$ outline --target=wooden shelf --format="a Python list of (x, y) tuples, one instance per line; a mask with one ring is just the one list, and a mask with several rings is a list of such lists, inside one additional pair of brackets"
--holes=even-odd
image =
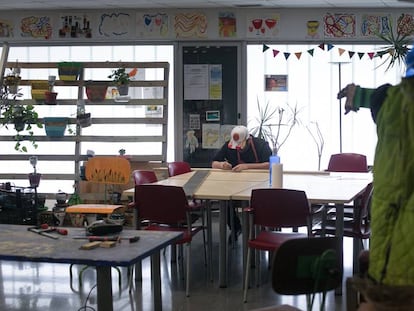
[[(73, 162), (73, 173), (68, 174), (67, 170), (57, 171), (52, 174), (42, 174), (42, 179), (49, 180), (73, 180), (75, 184), (75, 189), (79, 190), (80, 174), (80, 166), (82, 161), (86, 161), (89, 157), (81, 154), (82, 144), (94, 142), (101, 143), (105, 142), (144, 143), (150, 142), (161, 143), (161, 154), (141, 155), (132, 154), (128, 156), (131, 161), (142, 162), (156, 162), (161, 164), (166, 162), (167, 144), (168, 100), (169, 62), (81, 62), (82, 68), (79, 81), (65, 81), (59, 80), (58, 71), (58, 62), (19, 62), (18, 65), (22, 70), (21, 86), (30, 86), (33, 81), (46, 81), (43, 76), (38, 79), (28, 79), (23, 75), (30, 70), (47, 69), (56, 69), (56, 76), (55, 87), (68, 87), (77, 89), (77, 97), (71, 98), (58, 98), (55, 105), (45, 105), (42, 101), (38, 101), (28, 98), (21, 99), (20, 104), (30, 104), (39, 107), (43, 106), (54, 107), (72, 107), (75, 114), (79, 100), (83, 100), (86, 108), (95, 106), (118, 107), (125, 110), (125, 116), (92, 116), (92, 127), (106, 125), (110, 126), (134, 124), (155, 125), (161, 126), (160, 135), (145, 136), (140, 133), (131, 133), (131, 135), (89, 135), (83, 134), (83, 129), (77, 124), (77, 120), (73, 115), (69, 116), (69, 123), (72, 129), (76, 128), (75, 134), (67, 134), (62, 137), (50, 137), (36, 134), (34, 137), (39, 146), (44, 143), (51, 143), (50, 153), (44, 154), (36, 154), (36, 149), (30, 150), (30, 154), (23, 154), (2, 149), (0, 156), (0, 161), (13, 161), (22, 162), (26, 165), (30, 155), (37, 155), (40, 161)], [(158, 80), (133, 80), (129, 85), (130, 89), (136, 88), (161, 87), (163, 98), (129, 98), (128, 101), (117, 102), (113, 99), (108, 99), (98, 102), (93, 102), (83, 97), (85, 93), (84, 89), (90, 80), (84, 79), (86, 70), (97, 69), (108, 69), (108, 76), (111, 70), (121, 67), (131, 68), (163, 70), (162, 79)], [(135, 117), (130, 115), (131, 107), (150, 106), (163, 106), (162, 116)], [(60, 155), (52, 153), (59, 147), (59, 143), (73, 143), (73, 153)], [(1, 179), (5, 181), (16, 179), (27, 179), (27, 174), (11, 174), (0, 170)], [(7, 142), (14, 141), (15, 131), (10, 126), (10, 134), (0, 135), (0, 141)], [(3, 68), (12, 68), (17, 64), (13, 62), (7, 62), (2, 64)], [(110, 86), (114, 86), (113, 82), (108, 80), (96, 80), (92, 82), (106, 83)], [(39, 115), (41, 121), (46, 117), (54, 116), (50, 115)], [(102, 79), (108, 77), (104, 75)]]

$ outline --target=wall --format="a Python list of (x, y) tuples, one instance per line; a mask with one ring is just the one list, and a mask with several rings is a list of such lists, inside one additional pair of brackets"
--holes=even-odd
[(393, 28), (401, 17), (406, 28), (413, 29), (412, 17), (414, 10), (400, 9), (389, 10), (377, 9), (343, 9), (339, 10), (313, 9), (256, 10), (252, 9), (232, 9), (226, 8), (219, 10), (215, 9), (195, 10), (108, 10), (79, 12), (75, 11), (59, 12), (54, 11), (46, 12), (34, 11), (10, 12), (4, 11), (0, 12), (0, 40), (7, 41), (13, 44), (25, 44), (29, 43), (44, 44), (100, 43), (117, 42), (158, 41), (213, 40), (261, 42), (334, 42), (373, 42), (378, 41), (372, 30), (384, 31), (388, 20), (392, 20)]

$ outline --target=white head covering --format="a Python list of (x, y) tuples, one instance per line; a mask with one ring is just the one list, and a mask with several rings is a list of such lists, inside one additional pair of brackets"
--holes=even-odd
[(248, 131), (247, 127), (243, 126), (237, 126), (233, 128), (231, 132), (231, 137), (228, 146), (229, 148), (234, 149), (240, 148), (243, 142), (247, 139), (249, 134)]

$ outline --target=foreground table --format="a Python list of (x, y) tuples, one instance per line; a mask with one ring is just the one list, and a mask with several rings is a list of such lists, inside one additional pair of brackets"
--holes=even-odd
[(121, 236), (127, 237), (134, 236), (140, 236), (139, 242), (133, 243), (124, 241), (111, 248), (97, 248), (89, 250), (80, 250), (80, 246), (85, 244), (88, 240), (73, 239), (74, 236), (85, 235), (85, 228), (67, 228), (69, 233), (66, 237), (58, 235), (58, 239), (53, 239), (28, 231), (28, 226), (1, 224), (0, 229), (0, 260), (58, 263), (89, 265), (97, 268), (97, 283), (98, 311), (113, 311), (111, 268), (115, 266), (130, 266), (151, 255), (152, 282), (154, 306), (155, 310), (162, 310), (160, 267), (160, 250), (181, 238), (182, 233), (127, 230), (123, 230)]

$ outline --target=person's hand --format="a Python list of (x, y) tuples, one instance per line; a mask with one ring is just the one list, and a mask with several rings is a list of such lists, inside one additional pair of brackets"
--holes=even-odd
[(340, 98), (346, 97), (345, 108), (345, 114), (349, 113), (349, 111), (353, 110), (354, 106), (353, 105), (353, 101), (355, 93), (356, 87), (358, 87), (354, 84), (353, 83), (349, 84), (344, 88), (337, 94), (337, 99), (342, 99)]
[(221, 164), (221, 169), (226, 170), (230, 170), (232, 169), (232, 165), (228, 162), (226, 161), (221, 162), (222, 166)]
[(246, 164), (239, 164), (232, 168), (232, 171), (239, 172), (245, 170), (249, 169), (248, 168), (248, 165)]

